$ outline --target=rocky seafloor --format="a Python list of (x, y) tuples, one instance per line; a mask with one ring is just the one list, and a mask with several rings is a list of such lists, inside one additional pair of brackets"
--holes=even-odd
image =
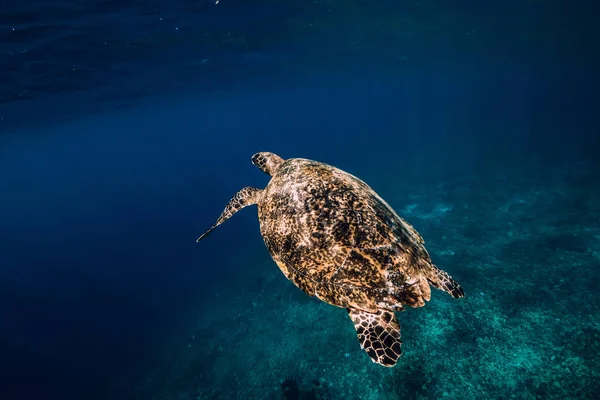
[(211, 299), (200, 309), (194, 331), (182, 333), (183, 340), (167, 349), (164, 364), (146, 379), (134, 396), (140, 399), (173, 400), (230, 399), (492, 399), (591, 399), (600, 391), (600, 186), (600, 168), (584, 161), (551, 165), (532, 163), (526, 166), (502, 165), (449, 181), (425, 184), (386, 200), (422, 234), (434, 261), (462, 284), (468, 297), (460, 301), (436, 290), (427, 306), (399, 313), (404, 354), (397, 366), (390, 369), (372, 363), (359, 346), (354, 329), (345, 311), (306, 296), (283, 276), (266, 252), (257, 252), (255, 264), (227, 282), (215, 282)]

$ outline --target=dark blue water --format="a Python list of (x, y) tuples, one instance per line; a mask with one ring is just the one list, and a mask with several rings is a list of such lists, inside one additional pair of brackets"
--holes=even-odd
[[(299, 1), (252, 0), (190, 1), (29, 1), (0, 3), (0, 394), (2, 399), (267, 399), (526, 398), (592, 398), (599, 389), (600, 291), (600, 141), (597, 15), (591, 2)], [(364, 179), (422, 234), (434, 262), (462, 283), (468, 298), (459, 302), (437, 291), (426, 307), (400, 314), (405, 354), (393, 370), (372, 364), (356, 340), (356, 334), (344, 311), (309, 298), (285, 279), (266, 251), (258, 229), (256, 209), (243, 210), (200, 244), (194, 240), (213, 223), (231, 196), (245, 185), (264, 187), (269, 179), (249, 162), (256, 151), (273, 151), (285, 158), (304, 157), (332, 164)]]

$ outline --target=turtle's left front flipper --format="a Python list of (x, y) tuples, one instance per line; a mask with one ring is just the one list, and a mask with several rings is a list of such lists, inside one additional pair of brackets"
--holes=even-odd
[(247, 206), (257, 204), (263, 191), (260, 189), (252, 187), (245, 187), (236, 193), (223, 211), (215, 224), (198, 238), (197, 242), (204, 238), (216, 228), (232, 216), (238, 211)]
[(401, 348), (400, 327), (395, 315), (392, 311), (382, 310), (372, 313), (352, 308), (347, 308), (349, 315), (355, 326), (360, 344), (370, 357), (372, 361), (381, 365), (388, 367), (394, 366), (402, 354)]

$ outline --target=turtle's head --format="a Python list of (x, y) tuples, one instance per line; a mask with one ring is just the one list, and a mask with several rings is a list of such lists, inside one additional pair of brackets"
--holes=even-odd
[(280, 166), (283, 164), (284, 160), (276, 154), (268, 152), (260, 152), (252, 155), (252, 163), (268, 175), (273, 176)]

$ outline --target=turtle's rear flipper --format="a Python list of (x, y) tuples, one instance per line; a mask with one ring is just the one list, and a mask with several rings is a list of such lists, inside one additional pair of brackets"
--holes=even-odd
[(197, 239), (198, 242), (205, 237), (217, 227), (228, 219), (244, 207), (258, 203), (262, 190), (254, 187), (245, 187), (236, 193), (223, 211), (215, 224)]
[(427, 275), (427, 279), (431, 285), (438, 289), (442, 290), (448, 293), (455, 298), (464, 298), (465, 294), (463, 289), (458, 282), (457, 282), (444, 271), (441, 270), (434, 265), (432, 265), (432, 268)]
[(401, 348), (400, 327), (394, 313), (386, 310), (378, 310), (375, 314), (352, 308), (347, 308), (349, 315), (355, 326), (360, 344), (370, 357), (372, 361), (381, 365), (388, 367), (394, 366), (399, 358), (402, 354)]

